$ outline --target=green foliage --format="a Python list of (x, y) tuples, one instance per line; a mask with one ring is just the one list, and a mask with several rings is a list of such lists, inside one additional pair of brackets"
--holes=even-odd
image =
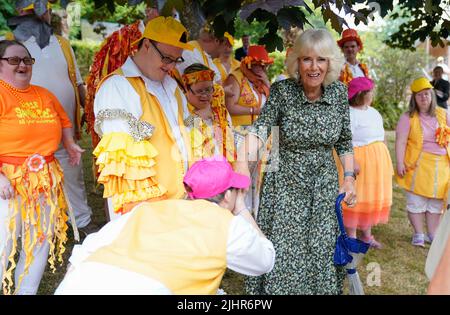
[(234, 37), (237, 39), (241, 38), (244, 34), (250, 35), (251, 36), (250, 40), (252, 45), (253, 44), (257, 44), (259, 39), (263, 37), (267, 33), (266, 24), (265, 22), (260, 22), (256, 20), (254, 20), (250, 23), (244, 20), (238, 19), (236, 19), (234, 24), (235, 30)]
[(4, 0), (0, 1), (0, 34), (4, 34), (5, 32), (9, 31), (9, 29), (7, 25), (7, 19), (15, 15), (15, 4), (14, 0)]
[(90, 41), (86, 41), (72, 40), (71, 44), (73, 48), (81, 75), (85, 80), (88, 74), (90, 66), (93, 60), (94, 55), (100, 47), (100, 43)]
[(445, 45), (443, 40), (447, 39), (450, 34), (450, 16), (449, 12), (450, 4), (450, 0), (428, 0), (424, 1), (408, 0), (400, 0), (397, 10), (391, 16), (392, 19), (403, 19), (403, 23), (400, 24), (398, 30), (389, 37), (386, 42), (389, 46), (394, 47), (413, 50), (416, 40), (424, 41), (427, 37), (430, 38), (432, 46), (440, 45), (442, 48)]
[(384, 45), (380, 45), (381, 48), (372, 55), (366, 52), (366, 57), (376, 85), (376, 92), (373, 106), (380, 112), (384, 120), (384, 127), (389, 130), (394, 129), (398, 121), (400, 114), (406, 110), (407, 99), (409, 90), (409, 86), (413, 79), (423, 75), (421, 70), (424, 66), (425, 56), (423, 51), (417, 51), (413, 52), (408, 50), (394, 49)]
[(384, 42), (396, 29), (400, 23), (396, 20), (393, 24), (389, 19), (387, 25), (368, 32), (361, 33), (364, 48), (358, 57), (359, 60), (368, 64), (371, 77), (375, 80), (376, 88), (374, 102), (373, 106), (379, 111), (383, 118), (385, 129), (390, 130), (394, 129), (398, 121), (400, 114), (406, 110), (409, 90), (409, 86), (413, 79), (423, 75), (422, 70), (425, 66), (426, 57), (424, 51), (420, 50), (414, 51), (388, 47)]
[(285, 63), (284, 65), (285, 57), (285, 52), (282, 52), (276, 51), (269, 54), (274, 60), (274, 62), (269, 68), (267, 74), (269, 78), (269, 80), (273, 81), (278, 75), (282, 74), (285, 70)]
[(77, 0), (81, 5), (81, 14), (82, 18), (87, 19), (91, 23), (98, 21), (102, 21), (118, 23), (123, 24), (131, 24), (135, 22), (135, 21), (144, 17), (144, 10), (145, 4), (143, 3), (136, 6), (129, 6), (126, 1), (121, 1), (114, 4), (113, 11), (110, 11), (109, 2), (105, 1), (83, 0)]

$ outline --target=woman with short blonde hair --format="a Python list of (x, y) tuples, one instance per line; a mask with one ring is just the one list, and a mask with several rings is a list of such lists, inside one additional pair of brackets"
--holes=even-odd
[[(266, 103), (258, 119), (253, 125), (245, 139), (246, 143), (238, 148), (238, 160), (235, 164), (236, 170), (244, 174), (249, 174), (247, 163), (255, 158), (257, 149), (261, 147), (273, 130), (278, 130), (279, 142), (272, 142), (273, 148), (278, 146), (277, 150), (272, 150), (269, 159), (278, 166), (277, 170), (265, 173), (262, 185), (257, 220), (264, 232), (273, 242), (277, 256), (274, 269), (266, 275), (248, 278), (246, 284), (247, 292), (251, 294), (338, 294), (342, 293), (345, 270), (334, 265), (333, 256), (339, 229), (334, 210), (334, 203), (339, 192), (346, 192), (345, 201), (351, 206), (355, 206), (356, 200), (352, 140), (346, 85), (336, 80), (342, 64), (337, 44), (326, 30), (308, 30), (301, 34), (294, 45), (294, 49), (289, 55), (288, 67), (292, 78), (276, 82), (272, 86)], [(339, 188), (338, 177), (332, 152), (335, 147), (345, 171), (343, 185)]]
[(299, 79), (298, 62), (299, 57), (304, 55), (310, 51), (314, 51), (323, 57), (327, 58), (329, 62), (328, 70), (322, 85), (327, 86), (338, 79), (340, 74), (341, 69), (345, 61), (340, 50), (339, 49), (334, 40), (326, 30), (318, 30), (308, 30), (303, 33), (293, 45), (292, 50), (288, 56), (286, 61), (288, 73), (291, 78)]

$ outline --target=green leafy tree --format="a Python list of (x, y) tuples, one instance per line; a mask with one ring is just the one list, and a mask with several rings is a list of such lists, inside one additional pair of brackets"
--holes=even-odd
[(0, 34), (2, 34), (9, 30), (8, 26), (7, 25), (7, 19), (15, 15), (15, 2), (12, 0), (3, 0), (1, 1), (0, 2)]

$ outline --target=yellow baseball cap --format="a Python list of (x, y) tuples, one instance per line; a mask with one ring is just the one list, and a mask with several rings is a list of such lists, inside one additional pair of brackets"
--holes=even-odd
[(433, 87), (427, 79), (423, 77), (422, 77), (413, 81), (410, 87), (412, 92), (416, 93), (425, 89), (432, 89)]
[(184, 49), (193, 50), (193, 46), (187, 43), (188, 37), (187, 31), (185, 27), (179, 22), (173, 18), (169, 17), (160, 16), (150, 20), (147, 24), (144, 31), (143, 36), (131, 44), (134, 45), (144, 38), (147, 38), (155, 41)]
[(234, 39), (232, 35), (227, 32), (225, 32), (224, 35), (225, 38), (227, 38), (231, 46), (234, 46)]

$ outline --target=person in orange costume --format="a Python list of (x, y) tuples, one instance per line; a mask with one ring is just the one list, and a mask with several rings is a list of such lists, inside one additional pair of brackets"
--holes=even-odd
[(361, 77), (365, 77), (370, 78), (369, 74), (369, 70), (366, 64), (362, 63), (357, 60), (357, 55), (363, 48), (363, 44), (356, 30), (352, 29), (348, 29), (343, 31), (341, 39), (337, 42), (339, 47), (341, 47), (345, 57), (346, 61), (341, 72), (339, 79), (342, 82), (347, 85), (354, 78)]
[(226, 106), (232, 117), (233, 126), (249, 126), (255, 121), (260, 113), (269, 94), (270, 84), (267, 74), (267, 67), (273, 63), (273, 58), (270, 58), (264, 46), (259, 45), (249, 46), (248, 55), (242, 59), (240, 67), (232, 71), (224, 83), (224, 87), (226, 95)]
[[(15, 282), (15, 294), (36, 294), (38, 287), (48, 260), (53, 271), (56, 260), (62, 263), (62, 255), (65, 249), (64, 244), (67, 240), (66, 232), (67, 208), (63, 191), (63, 175), (61, 167), (53, 155), (62, 137), (64, 145), (69, 154), (71, 163), (75, 165), (79, 163), (83, 151), (74, 141), (71, 129), (72, 125), (57, 98), (44, 88), (30, 84), (34, 60), (24, 45), (16, 41), (5, 40), (0, 42), (0, 144), (0, 217), (0, 250), (1, 264), (0, 275), (4, 294), (10, 294), (12, 285)], [(21, 231), (22, 245), (19, 261), (16, 268), (15, 258), (19, 231)], [(12, 275), (15, 268), (15, 281), (12, 280)]]

